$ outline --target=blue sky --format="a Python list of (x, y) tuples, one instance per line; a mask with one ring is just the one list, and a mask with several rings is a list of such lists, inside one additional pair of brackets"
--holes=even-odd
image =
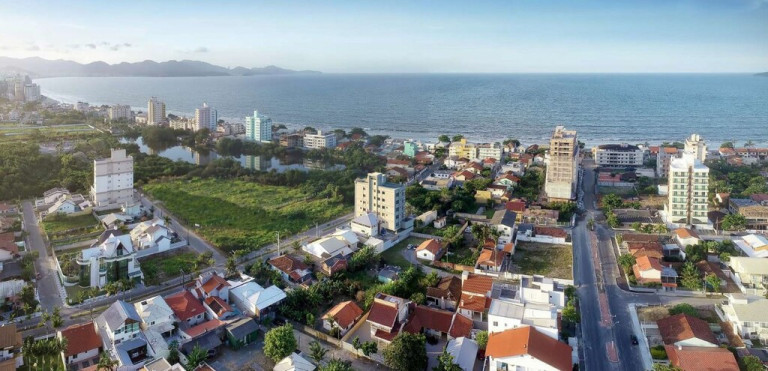
[(313, 69), (328, 72), (747, 72), (768, 71), (768, 0), (582, 0), (560, 1), (528, 0), (486, 1), (221, 1), (18, 1), (0, 0), (0, 55), (18, 57), (37, 56), (89, 62), (99, 60), (111, 63), (147, 60), (194, 59), (231, 67), (276, 65), (296, 69)]

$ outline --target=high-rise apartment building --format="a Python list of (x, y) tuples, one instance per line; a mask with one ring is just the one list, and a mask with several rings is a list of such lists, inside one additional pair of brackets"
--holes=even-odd
[(318, 131), (316, 134), (312, 134), (308, 133), (304, 135), (303, 141), (304, 147), (312, 149), (329, 148), (335, 148), (337, 144), (336, 140), (336, 136), (334, 132), (327, 133), (329, 132), (323, 133), (322, 131)]
[(600, 145), (593, 148), (593, 155), (596, 164), (600, 166), (615, 167), (642, 166), (644, 158), (644, 151), (637, 146), (624, 143), (622, 144), (612, 144)]
[(40, 88), (39, 84), (29, 83), (24, 85), (24, 98), (25, 102), (33, 102), (38, 101), (41, 97)]
[(701, 225), (708, 224), (708, 193), (709, 169), (700, 160), (696, 159), (694, 154), (685, 152), (680, 158), (672, 158), (669, 168), (668, 179), (668, 204), (666, 205), (667, 221), (671, 223), (686, 225)]
[(549, 200), (571, 200), (575, 199), (579, 168), (579, 149), (576, 131), (566, 130), (564, 126), (557, 126), (550, 140), (549, 157), (549, 162), (546, 173), (545, 190)]
[(208, 128), (211, 132), (215, 132), (217, 128), (217, 124), (218, 120), (217, 111), (206, 104), (208, 103), (203, 103), (203, 107), (195, 109), (195, 131), (198, 131), (204, 128)]
[(112, 149), (110, 158), (94, 160), (94, 178), (93, 185), (91, 189), (91, 195), (96, 206), (115, 205), (120, 205), (133, 202), (133, 157), (126, 155), (125, 149)]
[(466, 138), (462, 138), (462, 139), (456, 142), (452, 142), (449, 147), (449, 157), (465, 158), (471, 161), (477, 159), (478, 155), (478, 149), (476, 144), (467, 142)]
[(108, 112), (109, 118), (112, 121), (123, 119), (126, 120), (132, 120), (132, 113), (130, 105), (114, 105), (109, 108)]
[(271, 142), (272, 138), (272, 120), (266, 116), (260, 115), (255, 110), (253, 116), (247, 116), (245, 120), (246, 138), (252, 140), (260, 142)]
[(166, 120), (166, 108), (165, 103), (159, 100), (155, 97), (151, 97), (148, 103), (147, 124), (150, 125), (157, 125)]
[(366, 177), (355, 181), (355, 217), (371, 213), (375, 214), (380, 222), (380, 227), (386, 229), (393, 231), (397, 231), (403, 227), (405, 218), (405, 186), (388, 182), (385, 174), (379, 173), (369, 173)]
[(705, 141), (697, 134), (693, 134), (685, 140), (684, 147), (685, 152), (692, 153), (696, 159), (702, 162), (706, 161), (707, 149), (707, 145)]
[(478, 158), (484, 160), (488, 158), (492, 158), (498, 161), (501, 161), (503, 153), (503, 149), (501, 143), (495, 142), (493, 143), (484, 143), (477, 145), (478, 151)]

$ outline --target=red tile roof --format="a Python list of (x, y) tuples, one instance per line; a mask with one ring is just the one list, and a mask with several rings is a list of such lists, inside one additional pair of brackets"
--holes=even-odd
[(211, 310), (215, 312), (217, 316), (221, 316), (227, 313), (232, 311), (231, 306), (222, 299), (216, 296), (212, 296), (205, 299), (205, 303)]
[(640, 271), (647, 271), (652, 269), (655, 270), (660, 271), (662, 270), (662, 266), (658, 259), (645, 256), (640, 257), (636, 258), (636, 265)]
[(7, 232), (5, 233), (0, 233), (0, 249), (10, 252), (14, 254), (18, 254), (19, 252), (18, 247), (15, 243), (15, 237), (13, 232)]
[(462, 315), (455, 313), (453, 319), (453, 323), (450, 330), (449, 335), (454, 338), (462, 337), (466, 337), (470, 336), (471, 331), (474, 325), (472, 320)]
[(192, 327), (183, 331), (188, 335), (193, 338), (213, 330), (225, 325), (225, 323), (217, 319), (214, 319), (207, 321)]
[(505, 206), (508, 211), (516, 212), (518, 213), (522, 213), (526, 210), (526, 206), (525, 202), (521, 201), (508, 201)]
[(656, 242), (645, 243), (639, 242), (631, 242), (627, 243), (628, 249), (631, 254), (636, 257), (646, 256), (652, 258), (660, 259), (663, 258), (663, 249), (660, 243)]
[(528, 355), (561, 371), (568, 371), (572, 370), (571, 347), (564, 343), (558, 341), (538, 331), (534, 328), (529, 326), (519, 328), (509, 329), (499, 333), (494, 333), (489, 335), (487, 346), (485, 354), (496, 358), (516, 357), (522, 355)]
[(89, 351), (93, 349), (98, 349), (103, 347), (102, 339), (96, 331), (93, 322), (88, 322), (86, 323), (73, 325), (61, 330), (61, 336), (68, 340), (65, 354), (67, 357), (72, 356)]
[(371, 307), (367, 320), (385, 327), (393, 327), (398, 317), (398, 311), (396, 305), (393, 303), (386, 303), (375, 299)]
[(230, 284), (223, 278), (214, 273), (209, 278), (202, 286), (202, 289), (208, 294), (217, 289), (220, 289), (224, 287), (230, 286)]
[(497, 267), (501, 266), (505, 255), (498, 251), (495, 251), (495, 247), (492, 249), (483, 249), (476, 262), (476, 265), (480, 265)]
[(492, 290), (493, 286), (493, 278), (488, 276), (481, 275), (469, 274), (462, 284), (462, 289), (463, 293), (471, 293), (481, 295), (485, 295)]
[(464, 170), (465, 171), (458, 172), (454, 174), (454, 178), (455, 177), (463, 176), (466, 180), (470, 180), (474, 178), (475, 176), (475, 174), (471, 172)]
[(678, 314), (657, 321), (659, 331), (665, 344), (672, 345), (680, 341), (695, 338), (706, 341), (715, 345), (719, 344), (709, 326), (705, 321), (686, 314)]
[[(309, 268), (307, 265), (295, 258), (289, 255), (282, 255), (269, 260), (269, 264), (281, 271), (289, 275), (293, 273), (298, 270), (305, 270)], [(292, 276), (292, 278), (296, 279), (301, 277), (295, 277)]]
[(347, 328), (355, 322), (363, 313), (362, 309), (353, 301), (345, 301), (338, 304), (328, 311), (322, 318), (333, 318), (336, 323), (342, 328)]
[(679, 367), (685, 371), (726, 371), (739, 370), (739, 366), (733, 354), (729, 349), (713, 347), (678, 347), (667, 345), (665, 349), (671, 364), (675, 366)]
[(490, 300), (491, 299), (485, 296), (473, 295), (462, 294), (459, 303), (458, 308), (464, 309), (480, 313), (489, 307)]
[(674, 231), (674, 232), (678, 237), (683, 238), (691, 238), (691, 237), (699, 239), (700, 238), (697, 232), (693, 230), (685, 228), (679, 228)]
[(434, 239), (430, 239), (423, 241), (416, 249), (417, 253), (419, 251), (426, 250), (430, 252), (434, 255), (438, 255), (438, 254), (442, 248), (442, 247), (441, 243)]
[(403, 329), (405, 331), (412, 333), (419, 333), (424, 329), (428, 329), (448, 334), (453, 338), (465, 336), (469, 336), (473, 325), (472, 320), (454, 312), (423, 306), (416, 306)]
[(663, 151), (667, 154), (677, 154), (679, 150), (675, 147), (663, 147)]
[(165, 301), (174, 312), (181, 322), (205, 312), (205, 309), (198, 299), (188, 291), (185, 291), (165, 297)]
[(426, 291), (428, 297), (441, 298), (447, 298), (454, 301), (458, 300), (461, 296), (461, 282), (460, 278), (453, 276), (446, 276), (448, 277), (443, 277), (435, 287), (428, 287)]

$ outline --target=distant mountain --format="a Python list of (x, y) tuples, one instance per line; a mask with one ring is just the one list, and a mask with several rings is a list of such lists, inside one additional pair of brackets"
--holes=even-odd
[(759, 76), (768, 77), (768, 72), (765, 72), (761, 73), (757, 73), (756, 76)]
[(19, 58), (0, 57), (0, 72), (12, 72), (25, 73), (35, 77), (91, 76), (95, 77), (110, 76), (174, 77), (191, 76), (239, 76), (293, 74), (319, 74), (319, 71), (295, 71), (274, 66), (258, 67), (253, 68), (237, 67), (231, 69), (204, 62), (188, 60), (159, 62), (148, 60), (132, 63), (125, 62), (111, 65), (101, 61), (84, 64), (66, 60), (49, 60), (37, 57), (18, 59)]

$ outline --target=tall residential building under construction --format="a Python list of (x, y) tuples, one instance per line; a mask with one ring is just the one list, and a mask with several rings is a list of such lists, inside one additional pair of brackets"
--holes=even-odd
[(576, 131), (566, 130), (564, 126), (557, 126), (550, 140), (549, 157), (549, 161), (546, 174), (545, 191), (550, 201), (567, 201), (575, 199), (578, 180), (579, 162), (579, 148)]

